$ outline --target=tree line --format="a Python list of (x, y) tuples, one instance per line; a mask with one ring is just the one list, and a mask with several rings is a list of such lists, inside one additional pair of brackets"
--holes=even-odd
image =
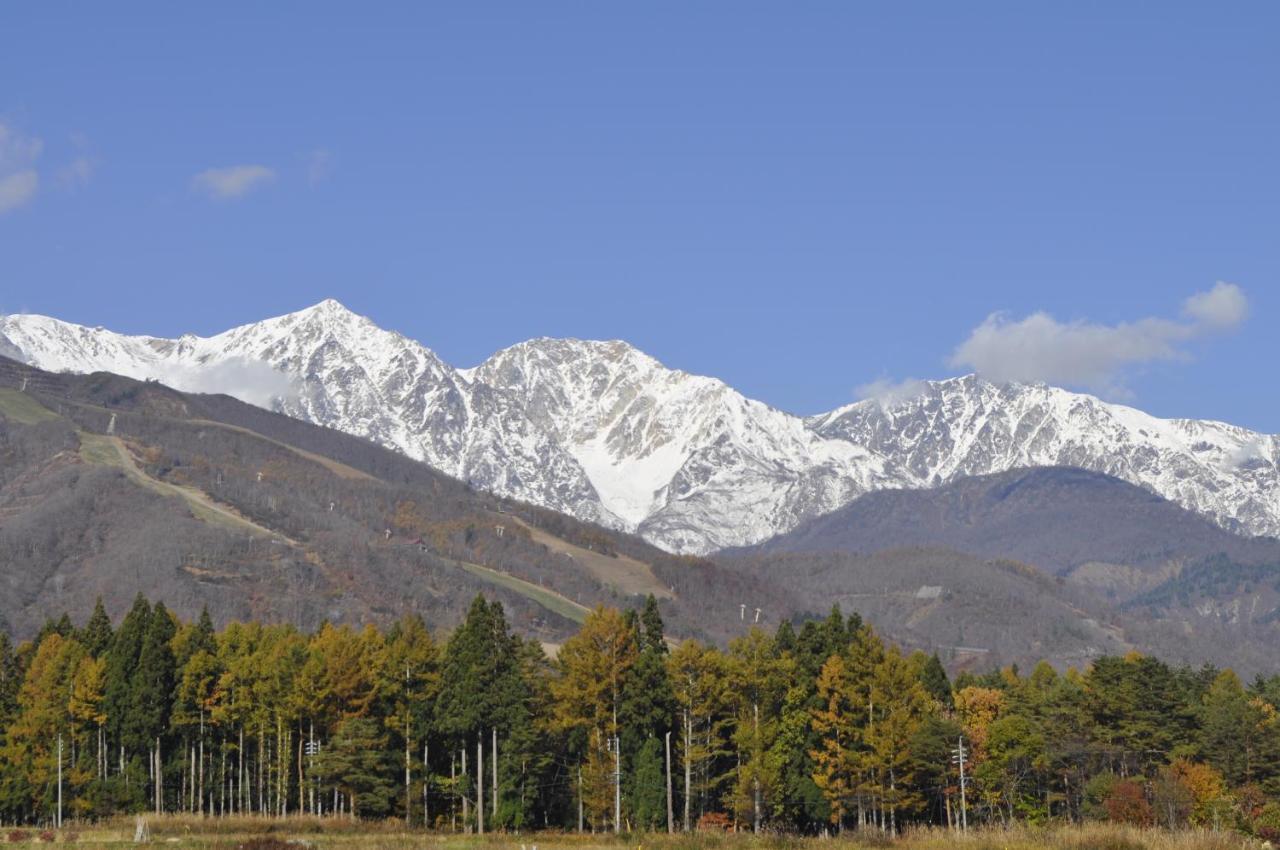
[(1060, 673), (1044, 662), (1025, 675), (1015, 667), (950, 680), (938, 658), (889, 646), (855, 614), (747, 631), (722, 649), (696, 640), (670, 641), (654, 598), (635, 611), (600, 607), (553, 653), (511, 631), (501, 604), (477, 596), (460, 627), (439, 638), (417, 617), (407, 616), (385, 629), (327, 624), (308, 634), (286, 624), (232, 623), (217, 631), (207, 613), (187, 623), (140, 595), (120, 622), (113, 625), (100, 602), (79, 628), (66, 616), (46, 624), (36, 639), (16, 647), (0, 631), (0, 820), (45, 825), (131, 812), (273, 816), (398, 817), (419, 828), (478, 831), (548, 828), (615, 831), (721, 829), (818, 833), (857, 829), (894, 833), (917, 823), (949, 826), (1105, 819), (1148, 825), (1201, 825), (1280, 837), (1280, 675), (1243, 684), (1231, 670), (1178, 668), (1142, 655), (1099, 658), (1085, 669)]

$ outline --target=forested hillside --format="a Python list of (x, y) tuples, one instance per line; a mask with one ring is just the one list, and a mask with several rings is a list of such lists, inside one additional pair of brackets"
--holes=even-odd
[(399, 817), (416, 827), (484, 831), (551, 827), (626, 831), (730, 827), (808, 833), (854, 827), (896, 833), (912, 825), (1104, 820), (1163, 826), (1200, 825), (1280, 838), (1280, 675), (1243, 683), (1230, 670), (1176, 668), (1142, 655), (1107, 656), (1061, 675), (1047, 664), (949, 680), (937, 658), (888, 646), (863, 619), (834, 610), (825, 620), (748, 631), (723, 649), (693, 639), (670, 645), (654, 598), (635, 611), (596, 607), (551, 660), (538, 644), (513, 634), (502, 604), (476, 598), (458, 628), (445, 636), (410, 614), (384, 629), (325, 624), (313, 631), (249, 621), (217, 630), (206, 613), (188, 623), (140, 596), (115, 626), (100, 604), (78, 624), (68, 618), (47, 622), (35, 640), (15, 648), (0, 634), (0, 819), (34, 824), (128, 812)]

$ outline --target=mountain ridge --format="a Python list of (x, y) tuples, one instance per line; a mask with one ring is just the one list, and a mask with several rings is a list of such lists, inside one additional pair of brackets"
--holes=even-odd
[(639, 534), (668, 551), (699, 553), (758, 543), (879, 489), (933, 487), (957, 478), (1026, 466), (1068, 465), (1110, 474), (1170, 499), (1234, 532), (1280, 534), (1280, 439), (1223, 422), (1154, 418), (1135, 409), (1043, 385), (995, 385), (974, 375), (922, 383), (915, 395), (888, 403), (868, 399), (811, 417), (796, 416), (742, 395), (719, 379), (672, 369), (624, 341), (536, 338), (504, 348), (476, 366), (458, 369), (415, 340), (388, 330), (328, 299), (306, 309), (205, 337), (132, 337), (37, 316), (0, 316), (0, 346), (28, 364), (55, 371), (109, 371), (137, 378), (153, 378), (193, 391), (217, 389), (310, 422), (371, 439), (484, 490), (544, 506), (591, 522)]

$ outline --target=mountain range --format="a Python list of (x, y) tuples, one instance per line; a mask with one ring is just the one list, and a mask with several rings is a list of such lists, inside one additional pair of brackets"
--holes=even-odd
[(645, 594), (655, 595), (673, 635), (724, 642), (758, 623), (765, 628), (818, 615), (834, 604), (863, 614), (888, 640), (938, 653), (952, 670), (1045, 660), (1075, 666), (1103, 654), (1141, 650), (1177, 662), (1230, 664), (1243, 672), (1268, 669), (1280, 647), (1280, 541), (1232, 534), (1203, 517), (1114, 477), (1072, 468), (1034, 468), (960, 478), (940, 487), (877, 491), (756, 546), (699, 557), (673, 555), (637, 537), (534, 505), (492, 495), (372, 442), (217, 394), (195, 394), (104, 372), (82, 375), (48, 372), (0, 357), (0, 629), (25, 637), (65, 610), (86, 610), (99, 595), (115, 617), (142, 591), (189, 618), (206, 606), (217, 622), (253, 618), (314, 628), (321, 622), (385, 623), (408, 611), (441, 628), (455, 625), (479, 591), (502, 600), (520, 632), (556, 644), (597, 604), (632, 606)]
[(222, 391), (293, 417), (372, 440), (490, 493), (550, 508), (602, 526), (634, 533), (670, 552), (698, 554), (759, 543), (877, 491), (934, 488), (963, 478), (1025, 467), (1065, 466), (1105, 473), (1157, 494), (1231, 531), (1255, 536), (1280, 534), (1280, 439), (1221, 422), (1159, 418), (1093, 397), (1043, 385), (995, 384), (974, 375), (922, 383), (895, 398), (864, 400), (818, 416), (799, 417), (746, 397), (719, 380), (670, 369), (625, 342), (541, 338), (513, 345), (472, 368), (454, 368), (426, 347), (327, 300), (308, 309), (204, 337), (164, 338), (129, 336), (34, 315), (0, 317), (0, 352), (41, 369), (82, 373), (106, 371), (195, 391)]

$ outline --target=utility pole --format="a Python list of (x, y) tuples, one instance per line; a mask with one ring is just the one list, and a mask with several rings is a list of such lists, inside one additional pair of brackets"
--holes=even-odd
[(482, 732), (477, 738), (477, 780), (476, 784), (477, 794), (476, 805), (477, 827), (477, 833), (482, 835), (484, 831), (484, 787), (483, 738)]
[(491, 822), (496, 825), (497, 820), (498, 800), (498, 739), (496, 727), (491, 730), (492, 734), (492, 741), (491, 754), (492, 766), (491, 771), (492, 775), (491, 794)]
[(409, 736), (409, 718), (407, 711), (404, 720), (405, 749), (404, 754), (404, 779), (406, 808), (405, 813), (405, 825), (408, 829), (412, 824), (412, 815), (411, 808), (412, 804), (411, 791), (411, 746)]
[(63, 804), (63, 785), (62, 776), (63, 754), (63, 739), (60, 731), (57, 740), (57, 755), (58, 759), (57, 770), (57, 810), (55, 822), (57, 828), (61, 829), (63, 820), (62, 814)]
[(616, 834), (621, 832), (621, 791), (620, 744), (618, 736), (616, 734), (613, 739), (613, 747), (615, 759), (615, 769), (614, 773), (615, 787), (615, 793), (614, 832)]
[(162, 815), (163, 803), (163, 780), (162, 767), (161, 744), (160, 738), (157, 736), (155, 743), (155, 811), (157, 816)]
[(958, 740), (958, 745), (952, 752), (952, 760), (959, 768), (960, 789), (961, 797), (961, 825), (962, 831), (967, 833), (966, 777), (965, 768), (967, 753), (962, 736)]
[(670, 729), (665, 734), (666, 768), (666, 803), (667, 825), (668, 833), (673, 835), (674, 831), (672, 788)]
[(691, 815), (691, 746), (692, 722), (689, 709), (684, 710), (685, 730), (685, 744), (683, 756), (684, 768), (684, 809), (683, 828), (686, 833), (691, 829), (690, 819)]
[[(761, 824), (761, 810), (762, 806), (760, 782), (759, 780), (760, 760), (759, 717), (758, 702), (753, 702), (753, 746), (757, 752), (757, 757), (753, 766), (753, 832), (759, 835)], [(758, 620), (759, 609), (757, 609), (757, 618)]]

